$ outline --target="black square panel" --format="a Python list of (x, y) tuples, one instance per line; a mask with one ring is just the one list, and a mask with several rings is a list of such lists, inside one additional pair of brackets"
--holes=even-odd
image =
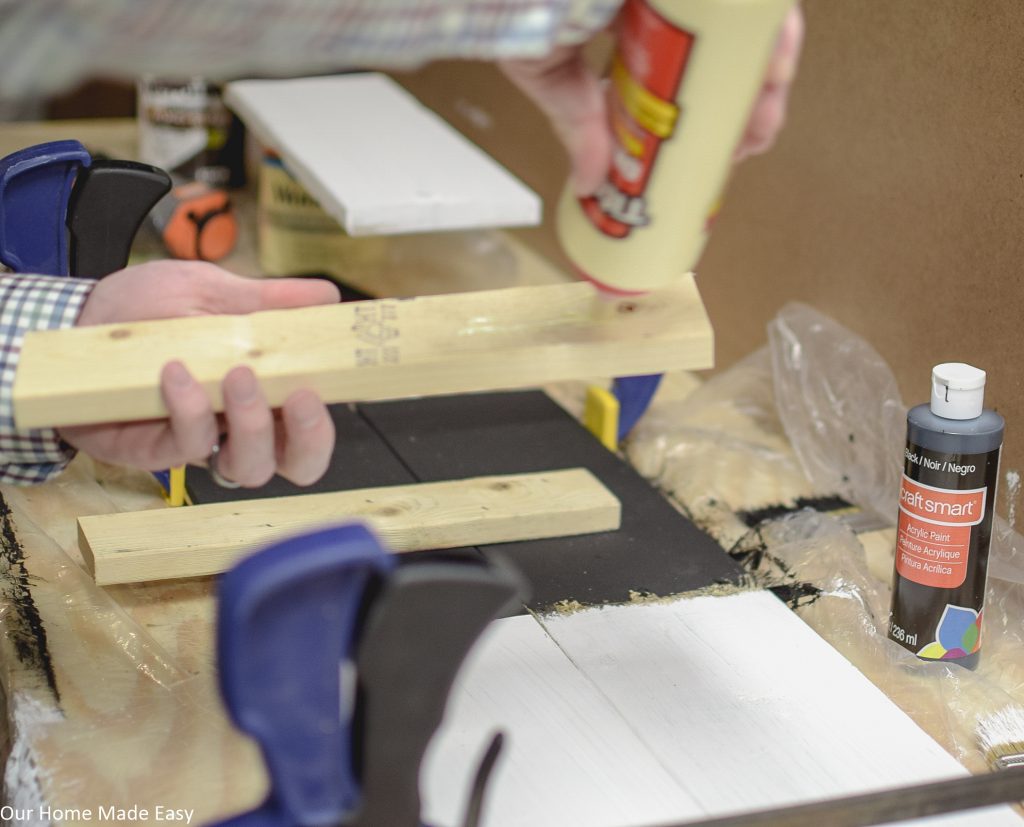
[(715, 542), (691, 523), (629, 465), (603, 447), (591, 434), (541, 391), (454, 396), (361, 405), (360, 412), (386, 440), (419, 481), (434, 481), (486, 475), (536, 472), (581, 466), (592, 471), (621, 501), (624, 513), (620, 531), (547, 540), (492, 545), (482, 548), (485, 555), (496, 552), (506, 556), (523, 571), (532, 586), (531, 607), (542, 610), (561, 600), (574, 599), (584, 603), (628, 601), (631, 591), (670, 594), (700, 588), (716, 582), (736, 582), (742, 571)]

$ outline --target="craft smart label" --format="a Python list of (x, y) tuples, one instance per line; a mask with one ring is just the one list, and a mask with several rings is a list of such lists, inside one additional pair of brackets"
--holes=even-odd
[(980, 523), (984, 517), (987, 489), (981, 488), (964, 491), (951, 491), (921, 484), (904, 475), (900, 495), (900, 509), (897, 537), (896, 560), (897, 570), (901, 576), (924, 585), (949, 589), (961, 587), (967, 578), (972, 527)]
[(905, 452), (904, 473), (901, 486), (896, 544), (896, 574), (888, 636), (924, 659), (954, 660), (969, 657), (980, 650), (985, 585), (1000, 449), (978, 454), (955, 454), (932, 451), (909, 442)]

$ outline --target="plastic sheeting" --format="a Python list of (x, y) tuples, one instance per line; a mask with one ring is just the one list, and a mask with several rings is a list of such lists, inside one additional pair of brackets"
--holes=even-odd
[[(935, 737), (974, 770), (985, 767), (978, 727), (1024, 701), (1024, 541), (1007, 520), (997, 517), (991, 560), (981, 664), (974, 673), (956, 665), (923, 662), (886, 637), (895, 536), (891, 529), (857, 537), (851, 524), (881, 529), (895, 525), (907, 412), (890, 369), (869, 344), (805, 304), (788, 304), (768, 326), (768, 346), (716, 376), (687, 398), (657, 403), (626, 448), (634, 463), (746, 566), (755, 582), (771, 588)], [(1017, 471), (1003, 469), (1001, 511), (1013, 517), (1020, 485)], [(855, 521), (846, 513), (827, 514), (800, 504), (833, 505), (837, 495), (863, 510)], [(1024, 733), (1001, 727), (1007, 739), (1024, 741)]]

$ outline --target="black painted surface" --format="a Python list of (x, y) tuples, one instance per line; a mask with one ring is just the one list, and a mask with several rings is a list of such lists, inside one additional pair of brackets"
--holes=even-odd
[(736, 513), (747, 526), (752, 528), (767, 520), (774, 520), (805, 509), (811, 509), (818, 512), (825, 513), (853, 508), (853, 504), (836, 495), (798, 498), (791, 504), (774, 504), (751, 510), (744, 510)]
[(5, 617), (5, 635), (12, 646), (20, 667), (35, 673), (49, 688), (56, 702), (60, 704), (60, 695), (44, 622), (34, 599), (33, 590), (36, 580), (29, 572), (25, 564), (24, 550), (18, 537), (10, 507), (0, 495), (0, 601), (4, 605)]
[(495, 474), (538, 472), (580, 466), (588, 468), (623, 502), (623, 519), (620, 531), (556, 539), (494, 545), (483, 548), (484, 555), (504, 554), (525, 574), (532, 588), (531, 608), (543, 609), (568, 598), (587, 603), (628, 600), (630, 590), (669, 594), (738, 579), (742, 569), (710, 538), (679, 513), (631, 467), (607, 450), (541, 391), (457, 396), (361, 405), (360, 410), (422, 482)]
[[(623, 526), (618, 532), (487, 546), (481, 550), (486, 556), (503, 555), (525, 574), (531, 589), (530, 607), (543, 610), (562, 600), (573, 599), (588, 603), (628, 601), (631, 591), (669, 594), (738, 579), (742, 569), (709, 537), (699, 530), (631, 467), (606, 449), (545, 394), (531, 391), (428, 398), (361, 405), (358, 414), (345, 405), (331, 406), (339, 435), (330, 471), (317, 485), (302, 489), (277, 477), (264, 488), (225, 490), (216, 486), (203, 469), (189, 468), (188, 487), (195, 502), (213, 502), (455, 479), (487, 475), (537, 472), (581, 466), (590, 469), (623, 503)], [(455, 552), (474, 556), (478, 549), (466, 548)]]

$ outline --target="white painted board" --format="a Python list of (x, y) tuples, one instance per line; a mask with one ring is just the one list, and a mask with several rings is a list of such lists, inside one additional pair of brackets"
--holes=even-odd
[(289, 170), (331, 216), (352, 236), (393, 234), (474, 228), (537, 225), (541, 219), (541, 199), (509, 172), (389, 78), (376, 72), (284, 80), (242, 80), (227, 85), (224, 99), (262, 143), (280, 154)]
[(462, 822), (466, 795), (482, 753), (498, 729), (506, 734), (505, 746), (492, 778), (481, 823), (487, 827), (585, 827), (622, 827), (697, 817), (703, 812), (688, 792), (678, 785), (621, 716), (569, 660), (532, 617), (522, 616), (494, 622), (463, 668), (449, 702), (445, 724), (428, 751), (421, 780), (424, 793), (426, 823), (454, 827)]
[[(880, 690), (771, 593), (761, 591), (722, 597), (701, 597), (672, 603), (599, 609), (545, 621), (546, 628), (565, 654), (617, 709), (652, 752), (710, 815), (773, 807), (967, 775), (967, 771)], [(992, 808), (925, 822), (946, 825), (1022, 825), (1010, 808)]]
[[(769, 592), (752, 592), (723, 597), (704, 597), (664, 604), (613, 607), (542, 619), (543, 631), (534, 618), (520, 617), (495, 622), (460, 676), (444, 726), (431, 748), (422, 778), (428, 819), (448, 827), (459, 824), (472, 772), (493, 730), (506, 730), (511, 745), (494, 774), (483, 824), (489, 827), (565, 827), (646, 827), (963, 776), (967, 771), (838, 653)], [(1006, 806), (905, 823), (944, 827), (1021, 826), (1021, 820)]]

